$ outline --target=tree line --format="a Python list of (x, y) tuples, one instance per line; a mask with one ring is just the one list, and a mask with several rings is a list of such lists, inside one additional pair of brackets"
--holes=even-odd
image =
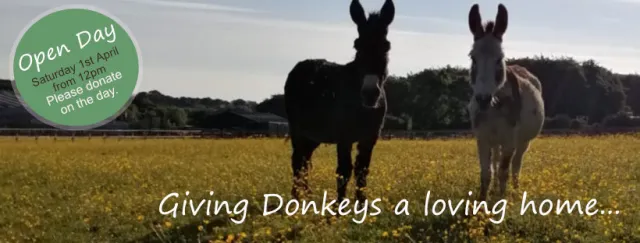
[[(577, 129), (596, 126), (619, 127), (640, 126), (640, 120), (632, 115), (640, 113), (640, 75), (614, 73), (593, 60), (580, 62), (568, 57), (554, 58), (540, 57), (511, 59), (506, 62), (510, 64), (517, 64), (525, 67), (541, 79), (547, 118), (545, 128), (572, 128)], [(471, 94), (467, 68), (447, 66), (442, 68), (430, 68), (403, 76), (391, 76), (384, 87), (387, 95), (389, 108), (385, 129), (406, 130), (468, 129), (470, 125), (467, 113), (465, 108)], [(275, 94), (259, 103), (242, 99), (227, 101), (219, 99), (203, 98), (171, 97), (156, 91), (139, 93), (129, 108), (118, 119), (138, 128), (172, 128), (190, 126), (208, 128), (213, 115), (217, 112), (225, 110), (237, 110), (249, 112), (269, 112), (286, 118), (283, 94)]]
[[(545, 128), (554, 128), (621, 127), (640, 126), (640, 120), (633, 114), (640, 114), (640, 74), (616, 74), (592, 60), (580, 62), (568, 57), (555, 58), (539, 57), (511, 59), (506, 63), (524, 66), (541, 80), (547, 119), (545, 123)], [(440, 68), (428, 68), (422, 71), (401, 76), (391, 76), (384, 87), (388, 100), (388, 114), (384, 129), (397, 130), (469, 129), (470, 125), (465, 107), (471, 95), (468, 68), (447, 66)], [(260, 102), (239, 99), (230, 101), (208, 98), (170, 97), (157, 91), (139, 93), (128, 108), (117, 120), (125, 122), (132, 128), (149, 129), (172, 129), (188, 127), (210, 128), (215, 114), (221, 111), (230, 110), (249, 112), (266, 112), (275, 114), (286, 118), (283, 94), (276, 94)]]

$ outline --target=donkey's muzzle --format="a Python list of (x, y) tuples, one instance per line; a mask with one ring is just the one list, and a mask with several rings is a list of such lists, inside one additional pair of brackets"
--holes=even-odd
[(475, 99), (477, 104), (481, 111), (482, 110), (486, 110), (489, 106), (491, 102), (493, 97), (490, 95), (475, 95)]
[(380, 90), (377, 88), (374, 88), (370, 89), (362, 90), (361, 94), (362, 96), (362, 105), (368, 108), (376, 108), (378, 104), (378, 102), (380, 98)]
[(363, 79), (363, 84), (361, 88), (361, 93), (363, 106), (370, 108), (376, 108), (378, 104), (380, 98), (381, 92), (379, 84), (380, 78), (375, 75), (365, 75)]

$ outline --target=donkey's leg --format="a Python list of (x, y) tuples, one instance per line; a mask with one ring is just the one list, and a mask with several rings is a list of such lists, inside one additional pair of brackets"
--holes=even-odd
[(519, 188), (519, 176), (524, 154), (528, 149), (530, 144), (530, 143), (529, 139), (525, 141), (521, 141), (517, 144), (514, 156), (512, 163), (512, 167), (511, 170), (512, 174), (513, 186), (515, 189)]
[(309, 165), (313, 152), (320, 144), (303, 137), (296, 137), (292, 136), (291, 138), (293, 151), (291, 158), (292, 162), (293, 176), (293, 182), (292, 195), (294, 198), (298, 198), (303, 195), (300, 190), (302, 190), (306, 193), (310, 193), (310, 189), (308, 183), (308, 171)]
[(495, 193), (498, 189), (498, 185), (499, 185), (497, 173), (499, 166), (501, 158), (500, 149), (501, 149), (499, 145), (495, 145), (491, 147), (491, 163), (492, 181), (493, 189)]
[(366, 200), (366, 196), (367, 176), (368, 176), (370, 163), (371, 163), (372, 153), (377, 141), (377, 137), (373, 139), (359, 141), (357, 146), (358, 152), (356, 159), (355, 167), (356, 181), (356, 200), (362, 203)]
[(488, 189), (491, 183), (492, 172), (491, 159), (491, 145), (487, 141), (483, 141), (480, 137), (476, 140), (477, 144), (478, 155), (480, 164), (480, 186), (479, 201), (485, 201), (487, 196)]
[(514, 156), (515, 148), (514, 139), (507, 139), (507, 141), (502, 144), (501, 151), (501, 155), (502, 157), (499, 165), (498, 178), (500, 182), (500, 196), (504, 196), (505, 194), (508, 178), (508, 174), (510, 166)]
[(346, 191), (353, 169), (351, 153), (352, 149), (352, 143), (338, 143), (337, 146), (338, 162), (338, 166), (336, 170), (338, 199), (338, 202), (342, 202), (342, 201), (346, 195)]

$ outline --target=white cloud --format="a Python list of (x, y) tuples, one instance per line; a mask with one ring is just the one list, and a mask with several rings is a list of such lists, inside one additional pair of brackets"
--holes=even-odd
[(631, 3), (637, 4), (635, 3), (640, 3), (640, 0), (612, 0), (615, 2)]
[(397, 19), (403, 19), (416, 22), (427, 22), (431, 24), (436, 24), (447, 25), (451, 26), (464, 27), (466, 28), (466, 22), (462, 21), (445, 18), (439, 17), (422, 16), (400, 15), (402, 14), (394, 16)]
[[(275, 93), (281, 93), (287, 75), (296, 62), (308, 58), (323, 58), (341, 63), (349, 62), (354, 54), (352, 42), (355, 37), (355, 30), (349, 24), (341, 25), (328, 25), (304, 22), (291, 22), (279, 20), (233, 19), (212, 19), (207, 32), (200, 32), (187, 28), (178, 28), (173, 32), (175, 37), (169, 40), (165, 40), (147, 35), (143, 41), (146, 48), (145, 59), (147, 64), (164, 67), (153, 71), (145, 70), (145, 89), (156, 89), (175, 95), (189, 95), (218, 97), (228, 99), (243, 97), (259, 101)], [(393, 45), (390, 54), (390, 71), (394, 74), (402, 75), (429, 67), (440, 67), (448, 64), (467, 66), (468, 62), (467, 54), (471, 44), (471, 37), (467, 35), (416, 32), (391, 30), (389, 38)], [(637, 71), (640, 64), (640, 50), (633, 48), (556, 42), (552, 43), (538, 42), (534, 40), (520, 40), (513, 38), (505, 43), (505, 48), (508, 55), (515, 57), (540, 55), (551, 56), (570, 56), (582, 59), (593, 58), (609, 68), (614, 67), (614, 71), (625, 72)], [(168, 42), (181, 43), (172, 45)]]
[[(144, 79), (141, 90), (156, 89), (167, 94), (179, 96), (205, 96), (227, 99), (243, 98), (259, 101), (276, 93), (282, 93), (285, 80), (288, 73), (298, 61), (309, 58), (322, 58), (341, 63), (349, 62), (354, 54), (353, 41), (357, 33), (352, 22), (321, 23), (283, 19), (256, 14), (250, 9), (225, 11), (218, 5), (207, 6), (216, 14), (206, 11), (196, 11), (201, 5), (182, 5), (174, 12), (172, 5), (145, 4), (133, 4), (124, 9), (121, 2), (101, 2), (100, 6), (117, 15), (129, 26), (139, 43), (144, 59)], [(389, 67), (392, 74), (400, 75), (420, 71), (428, 67), (440, 67), (448, 64), (468, 66), (468, 54), (472, 39), (463, 22), (445, 19), (399, 15), (399, 19), (445, 24), (459, 25), (459, 33), (433, 33), (403, 30), (392, 27), (389, 38), (392, 43)], [(594, 39), (575, 37), (569, 39), (546, 28), (511, 27), (504, 45), (508, 56), (517, 57), (538, 55), (553, 56), (569, 56), (584, 59), (592, 58), (616, 72), (638, 72), (640, 68), (640, 48), (622, 45), (602, 44)], [(8, 20), (12, 15), (1, 10), (4, 26), (9, 27)], [(10, 37), (10, 41), (0, 42), (3, 50), (9, 50), (14, 40)], [(0, 59), (0, 66), (8, 66), (7, 60)], [(0, 69), (0, 75), (6, 75), (6, 71)], [(21, 24), (11, 23), (15, 27)]]
[(140, 3), (166, 7), (179, 8), (189, 9), (206, 10), (233, 12), (253, 13), (264, 12), (259, 10), (246, 8), (242, 8), (230, 6), (209, 3), (197, 2), (183, 1), (161, 0), (120, 0), (122, 1)]

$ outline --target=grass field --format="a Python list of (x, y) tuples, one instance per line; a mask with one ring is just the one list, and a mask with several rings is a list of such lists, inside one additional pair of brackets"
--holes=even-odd
[[(0, 241), (21, 242), (29, 241), (48, 242), (194, 242), (192, 239), (253, 242), (277, 241), (316, 242), (382, 242), (386, 241), (415, 242), (640, 242), (640, 140), (637, 135), (587, 137), (549, 137), (536, 140), (525, 158), (519, 191), (508, 188), (506, 215), (501, 224), (494, 224), (489, 221), (491, 215), (465, 216), (463, 212), (454, 216), (446, 212), (440, 216), (424, 215), (425, 195), (430, 190), (431, 204), (437, 199), (450, 199), (455, 203), (462, 199), (474, 200), (479, 184), (479, 169), (473, 141), (467, 139), (420, 141), (380, 141), (374, 153), (368, 187), (369, 199), (381, 198), (377, 205), (382, 211), (378, 216), (368, 216), (363, 224), (354, 224), (353, 219), (361, 219), (363, 215), (332, 217), (313, 214), (286, 216), (283, 212), (262, 217), (264, 194), (277, 193), (288, 201), (291, 186), (289, 148), (282, 140), (137, 140), (95, 139), (60, 140), (23, 138), (19, 141), (0, 138)], [(248, 214), (242, 224), (234, 224), (229, 218), (241, 219), (242, 215), (206, 215), (203, 211), (195, 216), (179, 216), (175, 218), (159, 214), (159, 203), (171, 192), (178, 192), (181, 196), (168, 200), (165, 210), (185, 199), (194, 199), (196, 206), (202, 199), (230, 201), (231, 208), (241, 199), (248, 199)], [(537, 205), (544, 199), (581, 200), (585, 206), (589, 199), (596, 198), (598, 209), (620, 211), (617, 215), (608, 213), (589, 216), (576, 213), (544, 216), (527, 213), (519, 215), (523, 190)], [(315, 154), (310, 182), (314, 192), (310, 199), (321, 204), (324, 189), (332, 200), (335, 196), (335, 146), (321, 146)], [(402, 199), (408, 199), (410, 215), (394, 215), (394, 204)], [(352, 199), (354, 187), (352, 179), (348, 194)], [(491, 194), (491, 205), (498, 197)]]

